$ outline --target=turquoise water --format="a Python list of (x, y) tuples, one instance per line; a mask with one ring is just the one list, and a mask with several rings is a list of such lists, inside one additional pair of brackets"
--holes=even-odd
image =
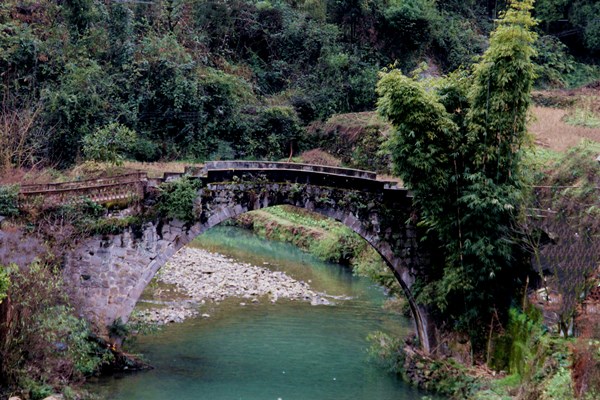
[(376, 329), (400, 335), (408, 333), (409, 321), (380, 307), (386, 299), (383, 291), (365, 279), (352, 276), (348, 268), (324, 263), (287, 244), (267, 241), (239, 228), (217, 226), (197, 239), (193, 245), (231, 256), (239, 260), (285, 271), (294, 278), (311, 282), (313, 289), (331, 294), (352, 296), (351, 300), (341, 301), (331, 306), (317, 306), (295, 301), (280, 301), (273, 305), (265, 299), (259, 303), (240, 306), (240, 299), (232, 299), (217, 306), (204, 307), (201, 312), (211, 314), (210, 318), (195, 318), (180, 324), (169, 325), (157, 334), (140, 337), (132, 351), (141, 353), (154, 366), (154, 370), (98, 380), (91, 388), (104, 399), (129, 399), (162, 400), (166, 398), (180, 399), (233, 400), (342, 400), (384, 400), (421, 399), (422, 393), (408, 387), (393, 375), (387, 373), (368, 358), (366, 336)]

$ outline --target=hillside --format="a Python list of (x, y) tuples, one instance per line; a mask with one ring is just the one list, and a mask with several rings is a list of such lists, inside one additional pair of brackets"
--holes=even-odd
[[(494, 18), (502, 11), (503, 3), (478, 0), (463, 1), (401, 0), (346, 1), (236, 0), (224, 3), (216, 0), (158, 0), (150, 2), (122, 2), (94, 0), (4, 0), (0, 6), (0, 70), (3, 99), (0, 114), (0, 169), (39, 166), (67, 167), (82, 160), (106, 158), (105, 148), (137, 161), (202, 160), (225, 158), (269, 159), (286, 158), (322, 144), (305, 132), (310, 123), (327, 120), (333, 114), (362, 112), (374, 109), (377, 72), (389, 64), (408, 72), (426, 61), (432, 73), (445, 73), (472, 63), (473, 57), (483, 53)], [(558, 87), (589, 81), (597, 72), (599, 34), (591, 16), (598, 5), (590, 0), (539, 0), (536, 13), (541, 20), (538, 45), (539, 86)]]

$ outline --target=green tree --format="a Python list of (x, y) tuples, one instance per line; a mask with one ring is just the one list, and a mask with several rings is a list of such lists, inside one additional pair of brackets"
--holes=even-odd
[(481, 346), (485, 336), (483, 320), (489, 319), (496, 311), (505, 316), (522, 274), (520, 254), (512, 227), (519, 216), (521, 176), (520, 166), (521, 148), (525, 140), (527, 112), (531, 87), (535, 76), (532, 61), (535, 36), (531, 31), (534, 23), (530, 15), (532, 0), (512, 1), (490, 37), (490, 46), (470, 75), (458, 72), (444, 79), (420, 81), (415, 77), (409, 78), (394, 70), (382, 75), (377, 87), (380, 96), (378, 110), (391, 121), (395, 129), (388, 142), (395, 168), (407, 187), (414, 192), (420, 219), (419, 224), (426, 231), (426, 239), (441, 250), (432, 254), (432, 265), (419, 279), (416, 288), (420, 301), (432, 306), (442, 320), (455, 329), (469, 332), (477, 345)]
[(82, 138), (94, 132), (98, 126), (102, 126), (110, 121), (114, 104), (111, 101), (114, 89), (111, 79), (96, 61), (90, 59), (86, 59), (76, 63), (68, 64), (57, 88), (47, 88), (43, 96), (47, 103), (44, 114), (45, 124), (51, 133), (49, 139), (49, 155), (52, 160), (58, 162), (62, 167), (71, 164), (75, 161), (81, 150)]
[(581, 47), (588, 51), (596, 52), (600, 51), (600, 22), (598, 18), (600, 14), (600, 4), (595, 0), (537, 0), (535, 7), (536, 17), (541, 21), (544, 28), (548, 33), (557, 35), (570, 42), (571, 47), (579, 48), (581, 53)]
[(77, 38), (77, 37), (86, 33), (93, 23), (99, 20), (101, 14), (98, 8), (101, 3), (97, 2), (94, 0), (65, 0), (63, 7), (63, 14), (73, 35)]
[(247, 157), (273, 160), (287, 157), (291, 154), (296, 154), (301, 144), (303, 131), (300, 126), (298, 118), (294, 110), (290, 107), (272, 107), (261, 111), (248, 129), (242, 143), (240, 152)]
[(88, 160), (103, 162), (108, 162), (117, 165), (121, 165), (124, 160), (124, 153), (130, 151), (136, 142), (137, 137), (135, 132), (128, 128), (118, 123), (112, 123), (97, 129), (94, 133), (87, 135), (83, 138), (83, 149), (84, 157)]

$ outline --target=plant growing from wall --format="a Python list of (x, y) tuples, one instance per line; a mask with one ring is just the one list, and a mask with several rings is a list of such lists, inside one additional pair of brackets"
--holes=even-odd
[(196, 218), (194, 207), (195, 200), (197, 197), (197, 192), (200, 187), (200, 181), (189, 177), (181, 177), (183, 178), (170, 182), (163, 183), (159, 188), (160, 192), (157, 207), (158, 211), (164, 216), (168, 218), (174, 218), (187, 223), (192, 223)]

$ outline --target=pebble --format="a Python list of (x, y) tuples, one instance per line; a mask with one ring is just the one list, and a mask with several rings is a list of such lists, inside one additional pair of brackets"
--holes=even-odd
[[(271, 303), (275, 303), (280, 299), (298, 300), (308, 302), (313, 306), (334, 304), (325, 297), (334, 298), (325, 294), (313, 291), (307, 283), (293, 279), (283, 272), (239, 262), (227, 257), (201, 249), (186, 247), (174, 255), (170, 261), (160, 271), (157, 277), (159, 281), (177, 286), (177, 291), (189, 297), (185, 304), (170, 305), (162, 308), (138, 311), (138, 318), (145, 321), (159, 324), (176, 323), (197, 315), (199, 305), (204, 306), (208, 303), (216, 304), (228, 298), (237, 298), (259, 304), (259, 297), (268, 297)], [(210, 314), (202, 313), (201, 318), (209, 318)], [(247, 302), (242, 301), (239, 306), (246, 306)]]

